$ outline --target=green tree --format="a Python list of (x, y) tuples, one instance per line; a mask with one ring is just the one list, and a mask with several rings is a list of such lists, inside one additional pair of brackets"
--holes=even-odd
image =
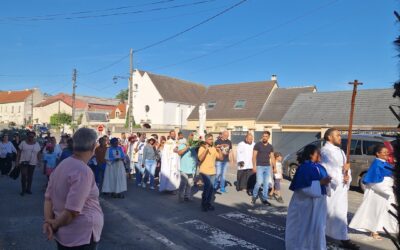
[(50, 123), (52, 126), (59, 127), (61, 125), (65, 124), (70, 125), (72, 121), (72, 116), (68, 114), (64, 113), (59, 113), (61, 114), (56, 113), (58, 114), (53, 114), (50, 118)]
[(129, 92), (128, 89), (123, 89), (125, 90), (121, 90), (116, 96), (116, 98), (120, 100), (122, 102), (126, 102), (124, 101), (128, 100), (128, 96)]

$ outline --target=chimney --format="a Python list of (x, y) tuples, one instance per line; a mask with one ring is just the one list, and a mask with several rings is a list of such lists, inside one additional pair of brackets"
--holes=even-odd
[(272, 76), (271, 74), (271, 81), (277, 81), (277, 75), (273, 74)]

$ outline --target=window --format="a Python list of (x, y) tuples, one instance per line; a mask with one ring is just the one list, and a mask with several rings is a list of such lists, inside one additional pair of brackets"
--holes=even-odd
[(376, 146), (381, 145), (385, 144), (384, 143), (377, 141), (363, 141), (363, 154), (366, 155), (374, 155), (374, 151), (376, 147)]
[(7, 114), (7, 106), (5, 106), (5, 111)]
[(243, 131), (243, 126), (235, 126), (234, 129), (236, 131)]
[(120, 114), (119, 110), (118, 112), (117, 110), (115, 114), (116, 118), (119, 118)]
[(216, 101), (209, 101), (207, 104), (207, 109), (214, 109), (216, 105)]
[(234, 105), (234, 108), (237, 109), (243, 109), (245, 107), (246, 101), (247, 100), (237, 100)]
[[(350, 155), (361, 155), (361, 141), (357, 140), (352, 140), (351, 143), (350, 151)], [(346, 153), (347, 147), (347, 139), (342, 139), (342, 143), (341, 147), (344, 152)]]
[(11, 109), (11, 113), (14, 113), (14, 106), (12, 106)]
[(19, 106), (18, 109), (18, 113), (21, 113), (21, 106)]

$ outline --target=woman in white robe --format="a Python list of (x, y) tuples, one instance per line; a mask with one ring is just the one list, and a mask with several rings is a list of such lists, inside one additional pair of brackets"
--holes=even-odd
[(392, 166), (387, 162), (389, 153), (388, 149), (382, 145), (378, 145), (375, 151), (377, 157), (371, 165), (362, 182), (366, 185), (363, 201), (352, 220), (349, 226), (360, 231), (367, 231), (371, 232), (371, 237), (377, 240), (382, 240), (378, 233), (379, 232), (383, 232), (383, 226), (389, 232), (394, 234), (398, 232), (398, 224), (396, 219), (388, 213), (388, 210), (396, 211), (391, 205), (391, 203), (396, 204), (393, 189), (394, 182), (393, 177)]
[(180, 173), (179, 169), (180, 159), (179, 155), (177, 153), (177, 145), (175, 141), (169, 138), (165, 143), (161, 153), (161, 168), (159, 177), (160, 181), (159, 192), (168, 191), (174, 191), (178, 189), (180, 184)]
[(285, 240), (286, 250), (322, 250), (326, 249), (326, 244), (325, 233), (327, 208), (326, 197), (326, 187), (329, 183), (330, 179), (324, 167), (318, 163), (320, 156), (318, 148), (314, 145), (307, 145), (299, 158), (300, 165), (289, 188), (294, 192), (289, 205), (286, 223)]
[(118, 144), (118, 138), (113, 138), (110, 142), (111, 146), (107, 149), (105, 157), (107, 164), (106, 170), (105, 171), (103, 184), (102, 189), (102, 193), (111, 193), (113, 198), (124, 198), (123, 192), (127, 191), (127, 181), (125, 167), (123, 161), (125, 155), (122, 148)]

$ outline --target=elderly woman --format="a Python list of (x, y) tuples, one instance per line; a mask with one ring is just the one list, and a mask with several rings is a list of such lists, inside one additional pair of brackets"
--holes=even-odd
[(383, 232), (383, 226), (390, 233), (398, 233), (398, 222), (389, 214), (388, 210), (394, 210), (391, 204), (396, 204), (393, 188), (394, 183), (393, 174), (393, 167), (387, 161), (389, 157), (389, 151), (383, 144), (376, 146), (375, 151), (376, 158), (372, 163), (365, 176), (362, 181), (366, 186), (363, 201), (353, 218), (349, 226), (351, 228), (361, 231), (367, 231), (371, 233), (371, 237), (376, 240), (382, 240), (378, 232)]
[(111, 193), (112, 198), (124, 198), (123, 192), (127, 191), (127, 181), (124, 163), (123, 162), (125, 155), (122, 148), (118, 144), (118, 138), (114, 138), (110, 140), (110, 147), (107, 149), (105, 157), (107, 164), (105, 171), (104, 179), (102, 188), (102, 192), (107, 193)]
[(12, 165), (12, 161), (14, 157), (14, 156), (17, 152), (12, 142), (10, 142), (8, 138), (8, 134), (4, 134), (2, 137), (2, 141), (0, 143), (0, 165), (1, 173), (2, 175), (6, 175), (10, 172)]
[(103, 227), (103, 214), (99, 202), (99, 193), (92, 170), (86, 164), (93, 155), (96, 144), (96, 140), (97, 136), (94, 130), (87, 128), (82, 128), (77, 130), (73, 137), (74, 143), (72, 156), (62, 161), (52, 174), (45, 194), (44, 211), (45, 221), (43, 225), (43, 231), (47, 236), (49, 240), (55, 239), (59, 249), (95, 249), (100, 239), (101, 232)]

